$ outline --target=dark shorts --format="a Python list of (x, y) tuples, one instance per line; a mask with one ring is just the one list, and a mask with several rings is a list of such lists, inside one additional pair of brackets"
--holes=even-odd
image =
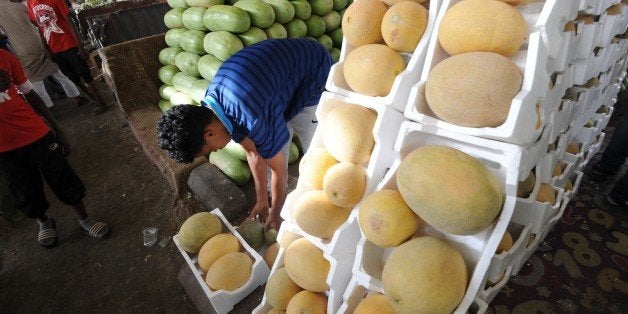
[(61, 202), (71, 206), (79, 203), (85, 195), (85, 188), (82, 182), (67, 161), (60, 146), (51, 132), (42, 138), (27, 146), (10, 151), (0, 153), (0, 169), (5, 174), (17, 208), (29, 218), (35, 218), (41, 216), (49, 207), (44, 190), (42, 177)]
[(85, 61), (82, 57), (79, 52), (78, 47), (76, 47), (57, 53), (53, 54), (56, 62), (61, 70), (70, 80), (76, 84), (80, 84), (81, 78), (85, 83), (89, 83), (94, 80), (89, 67)]

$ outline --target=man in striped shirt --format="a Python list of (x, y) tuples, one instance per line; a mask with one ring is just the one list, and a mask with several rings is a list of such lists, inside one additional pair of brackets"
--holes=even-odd
[[(175, 106), (162, 116), (157, 125), (160, 147), (168, 152), (170, 156), (180, 162), (191, 162), (194, 158), (222, 148), (232, 139), (240, 144), (247, 152), (247, 160), (253, 175), (256, 193), (256, 203), (250, 213), (250, 217), (260, 216), (266, 218), (267, 227), (278, 229), (280, 222), (279, 214), (284, 201), (287, 187), (287, 153), (291, 137), (288, 123), (306, 108), (316, 106), (324, 87), (332, 62), (331, 56), (323, 46), (311, 39), (269, 39), (240, 50), (222, 65), (207, 90), (201, 107), (188, 105)], [(272, 197), (269, 204), (267, 190), (267, 166), (271, 172), (270, 189)], [(308, 146), (311, 139), (303, 139), (304, 148)]]

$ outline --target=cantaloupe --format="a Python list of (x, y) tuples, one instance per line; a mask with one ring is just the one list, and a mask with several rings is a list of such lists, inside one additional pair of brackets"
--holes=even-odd
[(232, 291), (237, 289), (244, 285), (249, 279), (251, 275), (252, 261), (250, 256), (241, 252), (232, 252), (223, 256), (214, 262), (209, 269), (206, 275), (206, 282), (213, 291), (222, 290)]
[(328, 260), (323, 256), (323, 252), (305, 238), (301, 238), (294, 241), (287, 249), (284, 258), (284, 262), (286, 270), (290, 278), (298, 285), (304, 289), (315, 292), (323, 292), (329, 289), (326, 280), (329, 272), (330, 264)]
[(306, 186), (313, 189), (322, 189), (323, 185), (323, 180), (325, 172), (332, 166), (339, 162), (333, 158), (326, 149), (321, 147), (311, 147), (302, 158), (299, 165), (299, 181), (303, 183)]
[(442, 231), (460, 235), (471, 235), (479, 232), (491, 225), (501, 210), (503, 202), (502, 188), (496, 177), (481, 163), (475, 158), (459, 150), (449, 147), (437, 145), (426, 145), (418, 148), (409, 153), (401, 162), (396, 175), (397, 186), (404, 200), (413, 211), (426, 222)]
[(300, 195), (295, 202), (293, 210), (293, 216), (298, 226), (304, 231), (313, 236), (325, 239), (331, 239), (336, 229), (346, 221), (350, 214), (351, 208), (340, 207), (332, 203), (328, 198), (325, 192), (321, 190), (311, 190)]
[(574, 142), (572, 142), (567, 146), (566, 151), (567, 152), (574, 155), (578, 154), (580, 152), (580, 148), (578, 144)]
[(279, 251), (279, 243), (275, 242), (275, 243), (271, 244), (266, 250), (264, 254), (264, 260), (269, 268), (273, 268), (272, 267), (275, 261)]
[(327, 297), (322, 294), (305, 290), (296, 294), (290, 301), (287, 308), (286, 313), (289, 314), (327, 314)]
[(501, 55), (489, 52), (469, 52), (450, 57), (437, 64), (431, 71), (428, 76), (425, 89), (425, 96), (429, 107), (438, 118), (453, 124), (466, 127), (495, 127), (503, 124), (508, 115), (511, 103), (514, 97), (521, 90), (522, 76), (521, 71), (513, 61)]
[(384, 295), (379, 293), (374, 293), (376, 294), (371, 294), (362, 299), (355, 309), (353, 313), (356, 314), (397, 314), (391, 303)]
[(499, 254), (512, 248), (513, 244), (513, 240), (512, 235), (508, 230), (506, 230), (496, 250), (496, 254)]
[(382, 281), (385, 295), (391, 302), (396, 311), (400, 313), (451, 313), (458, 306), (464, 295), (467, 285), (468, 276), (465, 262), (460, 253), (451, 245), (436, 238), (427, 236), (415, 238), (394, 249), (384, 265), (382, 276)]
[(428, 15), (427, 9), (419, 3), (411, 1), (402, 1), (390, 7), (384, 16), (382, 21), (381, 28), (382, 35), (386, 45), (400, 52), (413, 52), (417, 46), (425, 31), (427, 25)]
[(346, 104), (348, 105), (338, 106), (329, 112), (322, 124), (323, 128), (323, 142), (324, 146), (332, 157), (341, 162), (351, 162), (357, 164), (363, 164), (369, 161), (375, 142), (373, 135), (373, 129), (377, 116), (375, 112), (367, 108), (354, 104)]
[(560, 163), (557, 163), (554, 168), (552, 173), (552, 177), (556, 177), (561, 175), (562, 171), (563, 171), (562, 166)]
[(222, 233), (214, 236), (207, 241), (201, 248), (198, 254), (198, 264), (206, 273), (212, 264), (221, 257), (229, 253), (240, 251), (240, 243), (237, 237), (229, 233)]
[(366, 44), (381, 43), (383, 40), (381, 32), (381, 25), (383, 17), (388, 9), (388, 6), (379, 0), (360, 0), (352, 3), (347, 7), (342, 18), (342, 23), (341, 25), (345, 38), (349, 44), (355, 47), (361, 46)]
[(342, 207), (350, 208), (357, 204), (363, 197), (366, 187), (367, 176), (366, 171), (362, 166), (347, 162), (342, 162), (330, 167), (325, 174), (323, 180), (323, 189), (329, 199), (334, 205)]
[(396, 4), (405, 1), (410, 1), (415, 2), (421, 4), (426, 2), (426, 0), (382, 0), (382, 2), (383, 2), (390, 7), (391, 7)]
[(349, 87), (355, 92), (369, 96), (385, 96), (390, 93), (395, 79), (397, 75), (404, 71), (406, 67), (405, 61), (399, 52), (383, 44), (366, 44), (355, 49), (348, 53), (346, 57), (342, 68), (345, 79)]
[(285, 230), (282, 235), (282, 237), (278, 239), (278, 242), (282, 248), (287, 249), (291, 244), (293, 242), (297, 239), (301, 238), (301, 235), (292, 232), (287, 230)]
[(567, 191), (572, 191), (573, 189), (573, 184), (569, 178), (565, 184), (564, 189)]
[(286, 271), (286, 267), (281, 267), (276, 270), (268, 279), (265, 290), (265, 294), (267, 302), (276, 309), (281, 310), (286, 310), (289, 302), (294, 296), (303, 289), (291, 280)]
[(530, 194), (534, 188), (536, 181), (536, 177), (533, 170), (532, 170), (524, 181), (519, 182), (517, 189), (517, 197), (524, 198), (528, 198)]
[(556, 203), (556, 197), (555, 192), (553, 189), (550, 185), (545, 183), (541, 183), (541, 185), (537, 195), (536, 198), (537, 201), (543, 203), (543, 202), (547, 202), (553, 205), (554, 204)]
[(467, 52), (476, 52), (480, 51), (497, 53), (508, 57), (518, 51), (527, 36), (527, 25), (521, 13), (511, 5), (495, 0), (464, 0), (448, 8), (439, 26), (438, 39), (444, 50), (451, 55), (455, 55)]
[(177, 237), (182, 248), (189, 253), (198, 253), (204, 243), (208, 241), (209, 239), (222, 231), (222, 224), (219, 218), (214, 214), (207, 212), (201, 212), (193, 215), (186, 219), (180, 228)]
[(273, 309), (269, 310), (267, 314), (282, 314), (287, 312), (285, 311), (283, 311), (278, 309), (272, 308)]
[(568, 32), (576, 32), (576, 30), (575, 25), (573, 21), (568, 21), (565, 25), (563, 31)]
[(372, 193), (364, 199), (359, 208), (358, 222), (363, 233), (369, 241), (380, 247), (390, 247), (397, 246), (410, 238), (414, 235), (420, 224), (420, 220), (416, 214), (410, 209), (403, 199), (401, 195), (397, 190), (385, 189)]

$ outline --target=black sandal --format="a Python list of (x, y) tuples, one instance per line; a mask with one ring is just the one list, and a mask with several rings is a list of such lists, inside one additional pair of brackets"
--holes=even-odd
[(52, 227), (45, 227), (40, 225), (38, 236), (38, 243), (42, 246), (47, 248), (55, 246), (57, 241), (58, 237), (55, 220), (52, 218), (48, 218), (51, 222)]

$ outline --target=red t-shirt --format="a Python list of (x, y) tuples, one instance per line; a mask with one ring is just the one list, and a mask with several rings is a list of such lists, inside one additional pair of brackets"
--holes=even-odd
[(40, 32), (45, 39), (51, 52), (54, 53), (62, 52), (78, 46), (77, 41), (73, 33), (68, 19), (69, 13), (68, 5), (62, 0), (28, 0), (27, 4), (28, 8), (28, 14), (30, 19), (37, 24)]
[(29, 83), (19, 62), (12, 54), (0, 48), (0, 68), (8, 73), (12, 78), (13, 83), (7, 91), (0, 91), (5, 92), (9, 99), (5, 95), (0, 95), (0, 152), (5, 152), (25, 146), (32, 143), (46, 135), (50, 130), (40, 116), (36, 114), (32, 108), (18, 93), (17, 86)]

